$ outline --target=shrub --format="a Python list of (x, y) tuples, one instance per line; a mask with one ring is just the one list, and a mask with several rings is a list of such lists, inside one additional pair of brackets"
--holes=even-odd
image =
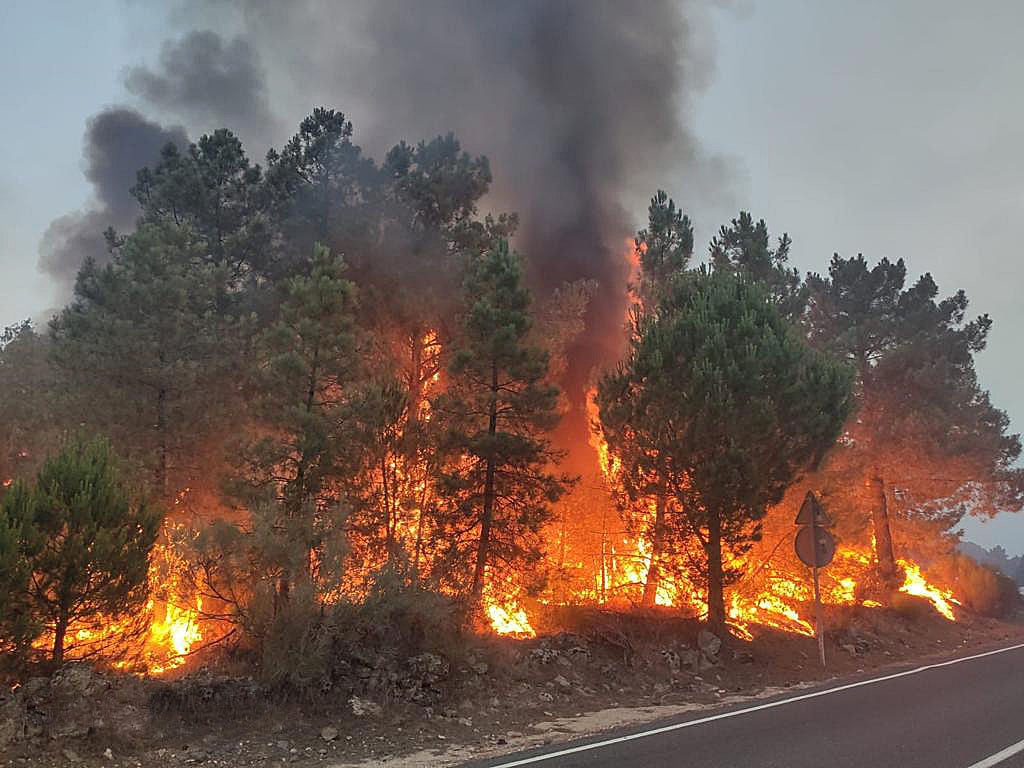
[(1020, 597), (1014, 581), (991, 567), (977, 563), (973, 558), (960, 554), (951, 554), (941, 562), (942, 570), (951, 577), (946, 583), (952, 584), (954, 593), (964, 607), (976, 613), (991, 617), (1002, 617), (1012, 611), (1020, 602)]
[(444, 659), (448, 667), (460, 655), (463, 642), (458, 606), (450, 599), (393, 581), (386, 575), (380, 575), (363, 603), (343, 602), (328, 606), (320, 605), (312, 594), (294, 594), (288, 605), (279, 610), (259, 643), (259, 678), (272, 690), (306, 699), (355, 691), (372, 679), (378, 690), (372, 692), (387, 696), (389, 686), (373, 676), (382, 676), (392, 681), (400, 678), (410, 660), (423, 654), (433, 654)]

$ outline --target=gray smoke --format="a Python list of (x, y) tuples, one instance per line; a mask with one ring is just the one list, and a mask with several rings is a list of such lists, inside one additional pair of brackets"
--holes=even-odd
[[(692, 134), (688, 118), (692, 99), (709, 80), (711, 55), (703, 44), (700, 5), (684, 0), (651, 0), (639, 5), (619, 0), (519, 0), (515, 2), (371, 0), (226, 0), (217, 4), (182, 0), (170, 16), (180, 38), (164, 45), (157, 68), (137, 67), (127, 75), (127, 87), (143, 104), (197, 132), (224, 125), (248, 140), (283, 142), (278, 117), (293, 125), (319, 104), (343, 110), (355, 122), (357, 142), (378, 158), (399, 139), (415, 141), (454, 131), (468, 151), (489, 156), (495, 179), (488, 208), (519, 212), (522, 226), (515, 246), (528, 256), (534, 286), (542, 296), (567, 280), (591, 278), (600, 286), (588, 312), (587, 329), (570, 355), (566, 391), (578, 405), (594, 368), (606, 366), (621, 350), (626, 302), (627, 245), (655, 188), (665, 186), (694, 213), (720, 207), (728, 185), (723, 161), (705, 156)], [(579, 407), (570, 430), (586, 429)]]
[(138, 214), (138, 206), (130, 193), (138, 170), (156, 162), (163, 147), (170, 141), (185, 147), (188, 137), (182, 127), (165, 127), (128, 108), (112, 107), (102, 111), (89, 120), (84, 137), (83, 156), (84, 174), (93, 187), (93, 198), (84, 209), (61, 216), (50, 224), (42, 239), (39, 260), (40, 269), (52, 277), (65, 297), (69, 295), (79, 268), (87, 256), (101, 263), (107, 262), (109, 255), (103, 232), (110, 227), (122, 231), (131, 228)]
[[(276, 122), (270, 109), (264, 72), (248, 41), (240, 38), (225, 39), (212, 31), (195, 31), (162, 45), (158, 67), (138, 66), (126, 72), (125, 87), (138, 99), (148, 113), (155, 113), (161, 120), (188, 125), (194, 135), (220, 127), (229, 127), (262, 153), (273, 141)], [(102, 263), (110, 257), (103, 233), (109, 226), (121, 231), (132, 227), (139, 210), (130, 192), (139, 169), (156, 164), (161, 148), (171, 140), (183, 149), (189, 143), (184, 127), (167, 127), (129, 107), (107, 108), (90, 119), (86, 131), (83, 150), (84, 173), (94, 188), (94, 196), (84, 209), (66, 214), (52, 221), (40, 244), (39, 268), (54, 278), (63, 298), (69, 296), (79, 267), (88, 256)]]
[(534, 285), (543, 295), (567, 279), (593, 278), (600, 287), (587, 315), (587, 330), (571, 353), (566, 391), (578, 403), (595, 366), (606, 366), (622, 349), (627, 273), (626, 246), (656, 186), (667, 186), (691, 207), (719, 205), (726, 185), (723, 162), (704, 156), (687, 124), (692, 97), (708, 82), (710, 57), (697, 31), (701, 13), (682, 0), (653, 0), (639, 5), (619, 0), (519, 0), (509, 3), (451, 0), (412, 3), (401, 0), (304, 0), (282, 4), (269, 0), (237, 1), (226, 6), (192, 5), (179, 18), (203, 17), (203, 23), (249, 40), (267, 67), (277, 114), (303, 115), (318, 103), (340, 108), (356, 123), (356, 140), (377, 157), (399, 139), (415, 140), (454, 131), (469, 151), (489, 156), (495, 179), (489, 207), (519, 212), (522, 224), (516, 246), (529, 257)]
[(196, 133), (208, 132), (226, 126), (240, 134), (250, 148), (258, 147), (260, 153), (271, 145), (277, 122), (270, 109), (264, 72), (257, 55), (247, 40), (237, 37), (227, 40), (213, 31), (192, 31), (178, 40), (164, 42), (157, 67), (137, 66), (128, 71), (125, 81), (126, 88), (150, 109), (184, 122)]

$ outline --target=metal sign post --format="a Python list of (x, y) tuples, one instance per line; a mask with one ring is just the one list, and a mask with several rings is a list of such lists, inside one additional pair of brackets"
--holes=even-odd
[(795, 542), (796, 553), (803, 563), (811, 568), (815, 603), (815, 632), (818, 643), (820, 662), (825, 667), (824, 625), (818, 571), (832, 561), (835, 551), (835, 542), (832, 536), (825, 528), (833, 523), (822, 508), (815, 494), (809, 490), (794, 523), (800, 526)]
[[(819, 652), (819, 656), (822, 667), (826, 667), (825, 649), (823, 631), (823, 624), (818, 571), (818, 558), (816, 556), (812, 568), (812, 572), (815, 606), (815, 631), (817, 638)], [(812, 516), (811, 530), (813, 539), (817, 544), (818, 538), (818, 530), (816, 516)]]

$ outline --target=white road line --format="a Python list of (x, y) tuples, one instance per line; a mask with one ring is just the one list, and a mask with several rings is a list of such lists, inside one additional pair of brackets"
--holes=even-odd
[[(905, 671), (867, 680), (860, 681), (754, 706), (640, 732), (495, 765), (490, 768), (513, 768), (606, 747), (612, 745), (683, 729), (715, 721), (739, 716), (883, 682), (936, 669), (1024, 648), (1024, 643), (1008, 647), (928, 665)], [(969, 768), (983, 768), (993, 765), (1015, 753), (1024, 750), (1023, 741)], [(997, 757), (996, 762), (987, 762)]]
[(1024, 739), (980, 761), (968, 766), (968, 768), (990, 768), (1023, 751), (1024, 751)]

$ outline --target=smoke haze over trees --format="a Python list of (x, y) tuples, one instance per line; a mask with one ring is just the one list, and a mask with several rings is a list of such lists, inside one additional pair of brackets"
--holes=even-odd
[[(287, 5), (238, 1), (217, 5), (184, 3), (171, 15), (178, 25), (155, 61), (143, 62), (126, 72), (126, 86), (148, 116), (169, 124), (183, 123), (194, 135), (226, 124), (247, 142), (254, 162), (282, 134), (279, 116), (307, 112), (313, 103), (337, 104), (357, 115), (354, 141), (378, 155), (400, 138), (455, 133), (470, 150), (487, 154), (497, 180), (485, 203), (492, 210), (516, 210), (522, 222), (515, 245), (531, 257), (530, 280), (542, 300), (565, 281), (593, 278), (597, 293), (588, 310), (585, 331), (567, 351), (566, 393), (575, 404), (573, 436), (587, 433), (580, 406), (584, 389), (595, 368), (621, 352), (621, 322), (626, 303), (624, 253), (633, 227), (624, 202), (646, 193), (666, 166), (683, 175), (704, 200), (724, 198), (730, 181), (722, 161), (705, 156), (686, 121), (692, 96), (706, 83), (710, 67), (707, 43), (698, 34), (701, 11), (694, 5), (663, 0), (645, 5), (644, 15), (616, 2), (575, 3), (537, 0), (505, 5), (449, 0), (428, 5), (387, 2), (326, 3), (311, 0)], [(64, 216), (52, 225), (40, 263), (68, 287), (83, 253), (104, 260), (102, 232), (108, 226), (127, 229), (135, 212), (127, 198), (107, 203), (108, 187), (97, 180), (98, 210)], [(169, 130), (151, 122), (118, 126), (117, 143), (139, 148), (118, 179), (130, 183), (135, 169), (152, 163), (159, 144), (149, 134)], [(101, 138), (89, 133), (86, 156), (94, 155)]]

